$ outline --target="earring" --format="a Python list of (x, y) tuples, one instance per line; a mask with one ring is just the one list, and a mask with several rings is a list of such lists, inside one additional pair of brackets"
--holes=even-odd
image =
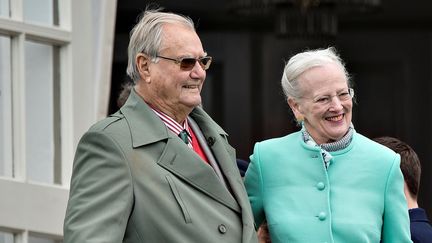
[(302, 115), (298, 115), (296, 118), (297, 122), (300, 123), (304, 121), (304, 116)]

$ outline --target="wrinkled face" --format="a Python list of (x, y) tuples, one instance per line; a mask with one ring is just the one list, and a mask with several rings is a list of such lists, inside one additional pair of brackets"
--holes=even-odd
[[(143, 79), (149, 88), (145, 95), (146, 101), (150, 103), (159, 109), (170, 114), (180, 111), (189, 111), (201, 103), (201, 97), (200, 93), (206, 76), (206, 72), (197, 61), (193, 68), (186, 70), (182, 69), (175, 61), (159, 58), (158, 62), (148, 62), (148, 72), (146, 72)], [(186, 57), (198, 58), (206, 56), (199, 38), (194, 30), (179, 24), (165, 24), (163, 27), (161, 49), (157, 55), (174, 59), (180, 59)]]
[(298, 99), (289, 98), (288, 102), (295, 115), (298, 120), (304, 120), (304, 124), (307, 130), (314, 140), (319, 144), (337, 141), (341, 139), (347, 132), (351, 123), (352, 115), (352, 99), (349, 92), (347, 80), (341, 67), (335, 64), (330, 63), (323, 66), (311, 68), (302, 74), (298, 79), (300, 86), (302, 97)]

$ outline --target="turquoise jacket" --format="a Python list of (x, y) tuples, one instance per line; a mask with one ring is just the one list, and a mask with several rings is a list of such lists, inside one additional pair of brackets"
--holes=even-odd
[(355, 132), (351, 144), (345, 149), (331, 153), (333, 158), (327, 172), (323, 163), (323, 159), (318, 148), (304, 144), (300, 131), (284, 137), (267, 140), (256, 144), (251, 159), (251, 163), (246, 173), (245, 183), (257, 226), (267, 219), (272, 243), (287, 243), (291, 242), (306, 243), (326, 242), (345, 243), (380, 243), (401, 243), (410, 242), (409, 221), (406, 202), (403, 191), (403, 177), (399, 167), (400, 161), (400, 156), (391, 150)]

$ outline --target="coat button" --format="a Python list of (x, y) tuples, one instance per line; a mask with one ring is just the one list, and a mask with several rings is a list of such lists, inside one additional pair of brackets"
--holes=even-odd
[(225, 234), (227, 230), (225, 225), (224, 224), (220, 224), (218, 227), (218, 229), (221, 234)]
[(316, 188), (321, 191), (322, 190), (325, 188), (325, 184), (323, 182), (319, 182), (316, 184)]
[(326, 213), (324, 212), (320, 212), (318, 216), (319, 220), (324, 221), (326, 218)]

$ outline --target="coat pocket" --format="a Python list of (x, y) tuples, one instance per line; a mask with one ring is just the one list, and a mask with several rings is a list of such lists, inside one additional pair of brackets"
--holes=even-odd
[(165, 175), (166, 179), (175, 198), (182, 212), (186, 223), (192, 223), (192, 220), (185, 204), (181, 197), (181, 196), (174, 181), (173, 180), (170, 175)]

